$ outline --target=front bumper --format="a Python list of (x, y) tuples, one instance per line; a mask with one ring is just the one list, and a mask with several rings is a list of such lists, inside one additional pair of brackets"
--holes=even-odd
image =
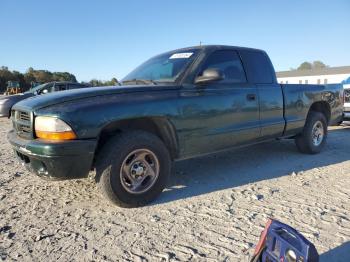
[(21, 138), (13, 130), (8, 133), (8, 140), (14, 149), (16, 156), (25, 167), (32, 172), (40, 176), (59, 180), (80, 178), (87, 177), (92, 166), (97, 140), (93, 139), (85, 140), (53, 141), (46, 141), (38, 139), (34, 140), (28, 140)]

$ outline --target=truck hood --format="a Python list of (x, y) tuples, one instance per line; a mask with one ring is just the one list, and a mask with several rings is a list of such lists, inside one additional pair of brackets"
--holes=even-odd
[(170, 85), (128, 85), (124, 86), (119, 86), (97, 87), (86, 88), (70, 90), (51, 93), (33, 97), (22, 101), (16, 104), (12, 109), (22, 109), (32, 111), (40, 109), (62, 103), (77, 100), (93, 97), (100, 96), (105, 96), (129, 93), (145, 92), (165, 90), (178, 89), (180, 86)]

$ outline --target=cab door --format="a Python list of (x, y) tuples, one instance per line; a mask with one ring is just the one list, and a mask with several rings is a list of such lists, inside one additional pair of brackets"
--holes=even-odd
[(201, 67), (201, 72), (207, 69), (212, 68), (218, 69), (223, 73), (224, 79), (222, 80), (192, 87), (188, 89), (184, 88), (181, 94), (182, 121), (180, 121), (180, 130), (179, 134), (185, 142), (185, 150), (184, 155), (202, 154), (220, 150), (231, 147), (255, 142), (260, 136), (259, 110), (258, 93), (257, 87), (253, 84), (248, 83), (239, 55), (235, 50), (224, 49), (215, 51), (209, 55), (207, 59)]
[(261, 140), (272, 138), (276, 138), (282, 136), (285, 127), (284, 110), (284, 99), (282, 89), (280, 85), (277, 82), (274, 70), (271, 62), (267, 54), (264, 51), (240, 50), (240, 54), (243, 59), (243, 61), (248, 77), (249, 82), (254, 83), (258, 89), (261, 132)]

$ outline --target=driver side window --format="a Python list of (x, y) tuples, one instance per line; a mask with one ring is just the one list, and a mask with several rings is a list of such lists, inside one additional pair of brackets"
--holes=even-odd
[(243, 83), (247, 82), (244, 70), (240, 59), (236, 51), (232, 50), (220, 50), (212, 53), (205, 62), (202, 68), (202, 72), (207, 69), (212, 68), (218, 69), (224, 74), (224, 79), (220, 82), (229, 83)]

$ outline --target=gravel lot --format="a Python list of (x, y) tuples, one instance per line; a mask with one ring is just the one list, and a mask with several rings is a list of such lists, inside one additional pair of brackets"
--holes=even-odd
[(315, 244), (321, 256), (321, 261), (350, 261), (350, 125), (331, 129), (327, 146), (321, 155), (303, 155), (297, 152), (293, 141), (277, 141), (199, 159), (176, 163), (172, 180), (168, 188), (155, 203), (146, 207), (134, 209), (124, 209), (108, 204), (100, 195), (93, 182), (87, 179), (83, 180), (56, 182), (45, 181), (27, 172), (21, 165), (17, 164), (6, 138), (6, 133), (10, 128), (9, 120), (1, 119), (0, 127), (0, 259), (13, 261), (119, 261), (247, 261), (268, 217), (273, 217), (291, 225), (299, 230)]

